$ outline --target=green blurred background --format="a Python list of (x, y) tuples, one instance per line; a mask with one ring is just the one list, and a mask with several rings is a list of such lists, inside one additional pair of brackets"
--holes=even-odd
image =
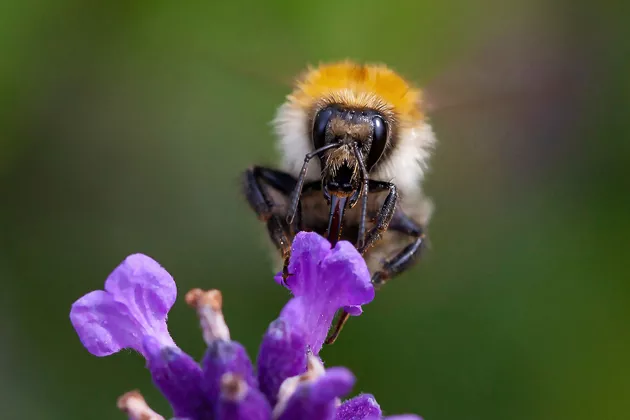
[(310, 63), (347, 57), (387, 63), (434, 94), (437, 109), (432, 120), (440, 141), (425, 188), (437, 205), (430, 227), (431, 248), (420, 265), (381, 291), (362, 317), (350, 321), (339, 342), (322, 353), (328, 365), (347, 365), (359, 376), (355, 391), (373, 392), (387, 413), (416, 412), (428, 420), (473, 419), (627, 419), (630, 415), (630, 311), (628, 301), (630, 149), (626, 132), (629, 42), (622, 11), (610, 5), (514, 0), (380, 2), (376, 1), (211, 3), (6, 0), (0, 6), (0, 390), (2, 419), (123, 419), (114, 406), (118, 395), (139, 387), (155, 409), (168, 416), (169, 408), (152, 386), (140, 356), (127, 352), (99, 360), (83, 349), (67, 318), (71, 303), (87, 291), (100, 288), (108, 273), (128, 254), (141, 251), (155, 258), (176, 277), (181, 295), (170, 316), (170, 330), (181, 347), (198, 358), (205, 350), (194, 313), (182, 301), (183, 292), (195, 286), (222, 289), (231, 333), (255, 356), (261, 335), (288, 297), (273, 281), (264, 230), (240, 197), (239, 173), (252, 163), (275, 165), (277, 155), (269, 122), (289, 89), (292, 77)]

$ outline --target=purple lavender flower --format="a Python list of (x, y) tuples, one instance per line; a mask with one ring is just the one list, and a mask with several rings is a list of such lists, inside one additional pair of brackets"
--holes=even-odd
[[(301, 232), (297, 235), (293, 244), (289, 270), (292, 274), (286, 284), (293, 296), (267, 330), (260, 347), (255, 370), (242, 345), (232, 340), (222, 313), (222, 297), (219, 291), (191, 290), (185, 299), (198, 313), (207, 350), (200, 365), (178, 347), (171, 338), (166, 325), (167, 314), (176, 299), (176, 286), (172, 278), (157, 262), (142, 254), (131, 255), (116, 268), (105, 282), (105, 290), (89, 292), (73, 304), (69, 318), (87, 351), (97, 356), (106, 356), (127, 348), (134, 349), (144, 356), (155, 384), (171, 404), (176, 419), (185, 420), (322, 420), (383, 419), (381, 409), (372, 395), (363, 394), (341, 403), (340, 399), (350, 392), (356, 380), (347, 368), (337, 367), (325, 369), (318, 355), (336, 311), (343, 307), (355, 316), (361, 313), (361, 305), (369, 303), (375, 295), (365, 261), (350, 243), (340, 241), (332, 250), (327, 240), (314, 233)], [(137, 391), (132, 391), (119, 398), (118, 405), (131, 419), (164, 419), (152, 411)], [(420, 417), (411, 415), (387, 418), (393, 420), (412, 420)]]

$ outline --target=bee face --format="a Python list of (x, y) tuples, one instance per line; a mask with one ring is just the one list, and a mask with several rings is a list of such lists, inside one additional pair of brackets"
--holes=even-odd
[[(389, 141), (389, 123), (384, 116), (374, 109), (358, 109), (345, 107), (340, 104), (326, 106), (318, 111), (313, 121), (312, 127), (310, 132), (314, 149), (319, 149), (328, 145), (338, 145), (340, 146), (320, 155), (320, 161), (324, 169), (322, 173), (323, 181), (328, 184), (331, 191), (343, 191), (347, 192), (358, 189), (358, 174), (361, 160), (369, 172), (378, 161), (382, 155)], [(355, 144), (358, 152), (357, 154), (354, 149)]]
[[(347, 147), (355, 143), (357, 144), (368, 171), (377, 163), (384, 151), (389, 141), (389, 128), (390, 124), (387, 119), (375, 110), (369, 109), (359, 109), (345, 108), (341, 105), (332, 105), (324, 108), (317, 113), (312, 128), (312, 137), (314, 149), (318, 149), (328, 144), (339, 143)], [(339, 157), (349, 149), (345, 148), (342, 154), (340, 148), (327, 153), (322, 160), (338, 164)]]

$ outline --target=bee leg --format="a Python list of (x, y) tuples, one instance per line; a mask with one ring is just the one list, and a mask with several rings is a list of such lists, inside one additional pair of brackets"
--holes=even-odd
[(337, 339), (343, 327), (349, 318), (350, 315), (345, 311), (343, 311), (339, 317), (332, 333), (325, 339), (325, 344), (329, 345), (334, 343)]
[[(368, 173), (364, 161), (361, 156), (357, 143), (353, 143), (353, 150), (361, 171), (362, 179), (362, 185), (359, 196), (362, 198), (361, 205), (361, 210), (357, 243), (356, 247), (360, 248), (364, 246), (365, 234), (365, 230), (367, 215), (368, 194), (369, 188), (369, 182)], [(353, 204), (351, 202), (351, 209)]]
[[(357, 249), (362, 255), (381, 238), (382, 233), (386, 231), (395, 213), (398, 195), (395, 185), (392, 183), (380, 181), (369, 180), (369, 190), (374, 193), (388, 190), (389, 192), (377, 216), (377, 221), (375, 226), (367, 232), (363, 245)], [(325, 344), (331, 344), (335, 342), (345, 324), (349, 318), (349, 314), (344, 310), (339, 317), (332, 332), (327, 338)]]
[(328, 150), (340, 147), (342, 143), (332, 143), (326, 145), (307, 154), (305, 156), (303, 165), (299, 175), (296, 181), (295, 187), (291, 193), (290, 205), (286, 217), (288, 223), (291, 224), (297, 212), (298, 206), (306, 178), (308, 167), (311, 160), (315, 157)]
[(362, 246), (358, 250), (362, 255), (377, 242), (388, 228), (391, 221), (395, 213), (398, 196), (396, 186), (392, 183), (381, 181), (369, 180), (369, 188), (371, 192), (379, 192), (387, 189), (389, 192), (378, 214), (375, 226), (368, 231)]
[(245, 195), (251, 207), (256, 213), (261, 221), (266, 222), (268, 232), (271, 239), (274, 244), (280, 251), (284, 261), (283, 270), (283, 281), (285, 282), (289, 275), (288, 266), (291, 248), (291, 242), (289, 238), (288, 232), (290, 228), (282, 219), (279, 215), (273, 213), (274, 203), (263, 186), (263, 182), (273, 188), (277, 190), (284, 195), (288, 196), (295, 187), (296, 181), (294, 177), (286, 173), (272, 169), (255, 166), (245, 172)]
[(270, 214), (273, 208), (273, 203), (262, 183), (266, 184), (270, 187), (277, 190), (284, 195), (288, 197), (292, 192), (295, 187), (297, 180), (290, 174), (274, 169), (257, 166), (254, 166), (245, 172), (244, 188), (245, 195), (250, 205), (253, 209), (261, 218), (265, 215)]
[(372, 282), (377, 289), (389, 280), (411, 267), (418, 259), (425, 244), (425, 236), (421, 227), (399, 209), (396, 213), (389, 227), (390, 230), (397, 231), (408, 235), (413, 238), (412, 242), (407, 245), (390, 260), (385, 263), (380, 271), (373, 274)]

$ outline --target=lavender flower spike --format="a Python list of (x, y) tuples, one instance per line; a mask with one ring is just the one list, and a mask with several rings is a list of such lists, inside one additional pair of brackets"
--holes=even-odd
[[(365, 261), (350, 243), (342, 241), (332, 250), (328, 241), (315, 233), (300, 232), (296, 237), (293, 243), (289, 269), (292, 274), (287, 280), (286, 286), (292, 291), (294, 298), (286, 305), (278, 319), (271, 323), (261, 345), (258, 358), (258, 378), (261, 390), (274, 405), (277, 401), (277, 396), (280, 386), (287, 378), (299, 375), (306, 371), (307, 350), (317, 354), (320, 350), (336, 311), (343, 306), (356, 316), (362, 312), (360, 305), (370, 302), (374, 296), (374, 291)], [(276, 281), (283, 279), (280, 273)]]
[[(293, 242), (289, 268), (290, 275), (286, 281), (286, 285), (291, 291), (294, 297), (287, 304), (282, 311), (280, 317), (294, 324), (300, 324), (306, 333), (306, 341), (312, 352), (317, 355), (321, 349), (335, 314), (339, 309), (344, 308), (352, 315), (358, 315), (362, 312), (361, 305), (371, 302), (375, 293), (365, 261), (352, 244), (346, 241), (339, 241), (333, 249), (325, 238), (313, 232), (299, 232)], [(276, 277), (276, 281), (281, 281), (281, 272)]]
[[(348, 369), (341, 367), (325, 369), (318, 354), (336, 311), (343, 307), (355, 315), (361, 314), (361, 306), (373, 300), (374, 292), (364, 260), (352, 245), (342, 241), (332, 250), (327, 240), (314, 233), (301, 232), (294, 239), (287, 283), (294, 296), (267, 329), (257, 359), (257, 375), (243, 346), (230, 338), (230, 333), (222, 313), (222, 294), (217, 290), (203, 291), (196, 289), (187, 294), (186, 301), (197, 310), (204, 338), (208, 346), (203, 362), (203, 370), (194, 360), (175, 345), (166, 327), (166, 316), (175, 299), (176, 292), (174, 280), (157, 262), (141, 254), (129, 256), (108, 278), (104, 290), (89, 293), (75, 302), (70, 312), (70, 319), (82, 343), (94, 355), (105, 356), (126, 348), (132, 348), (144, 355), (155, 384), (171, 404), (176, 420), (384, 420), (380, 408), (371, 394), (363, 394), (342, 403), (340, 399), (351, 391), (356, 378)], [(139, 393), (131, 392), (120, 398), (118, 404), (131, 420), (161, 420), (165, 419), (150, 409)], [(385, 418), (391, 420), (422, 420), (415, 415)]]

